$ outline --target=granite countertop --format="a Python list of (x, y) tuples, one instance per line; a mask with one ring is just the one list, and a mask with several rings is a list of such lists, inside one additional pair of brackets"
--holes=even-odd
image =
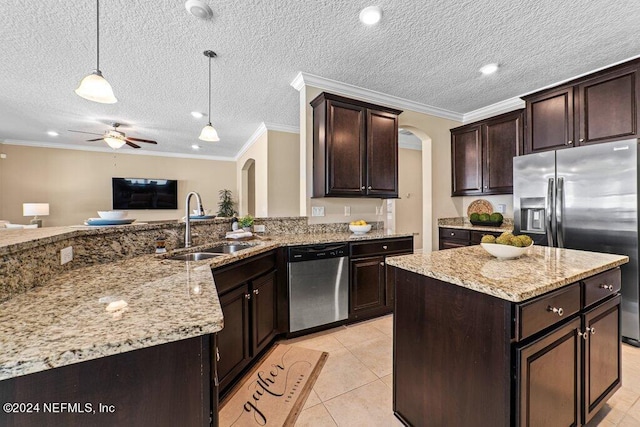
[(513, 302), (521, 302), (623, 264), (630, 260), (627, 256), (536, 246), (531, 247), (528, 254), (514, 260), (499, 260), (486, 252), (480, 245), (472, 246), (420, 254), (406, 255), (390, 258), (387, 264), (406, 270)]
[[(126, 260), (78, 268), (58, 275), (44, 285), (28, 291), (0, 304), (0, 380), (142, 348), (216, 332), (223, 328), (223, 318), (211, 269), (259, 254), (283, 246), (288, 246), (412, 236), (406, 233), (398, 234), (376, 231), (357, 236), (350, 233), (328, 233), (267, 236), (247, 242), (225, 241), (247, 245), (248, 249), (196, 262), (186, 262), (167, 259), (168, 255), (144, 255)], [(106, 310), (108, 302), (121, 299), (129, 304), (123, 309), (110, 312)], [(41, 239), (59, 235), (53, 229), (39, 233)], [(199, 247), (174, 252), (196, 252)], [(100, 233), (99, 229), (88, 232)]]
[(466, 217), (457, 217), (453, 218), (438, 218), (438, 226), (442, 228), (451, 228), (478, 231), (489, 231), (496, 232), (513, 231), (513, 220), (509, 218), (504, 218), (503, 222), (500, 227), (472, 225)]

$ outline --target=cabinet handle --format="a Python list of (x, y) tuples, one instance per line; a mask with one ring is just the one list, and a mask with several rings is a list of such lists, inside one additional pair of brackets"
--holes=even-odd
[(220, 355), (219, 350), (220, 349), (216, 348), (216, 361), (220, 361)]
[(591, 328), (588, 327), (587, 326), (585, 334), (586, 333), (590, 332), (592, 336), (593, 335), (596, 333), (595, 327), (594, 329), (593, 327)]
[(578, 335), (580, 338), (581, 336), (583, 340), (587, 340), (588, 336), (588, 332), (583, 332), (585, 333), (580, 332), (579, 328), (578, 330)]
[(488, 189), (488, 186), (484, 186), (484, 189)]
[(361, 190), (365, 190), (365, 186), (361, 186)]
[(584, 138), (580, 138), (579, 141), (580, 142), (584, 142)]
[(253, 293), (256, 295), (260, 294), (259, 293), (259, 289), (255, 289), (254, 291), (253, 289)]
[(562, 316), (564, 311), (563, 312), (563, 308), (559, 308), (548, 306), (547, 311), (555, 313), (559, 316)]
[(371, 190), (372, 188), (372, 186), (368, 186), (368, 190)]
[(387, 245), (383, 245), (382, 247), (385, 251), (388, 247)]
[(455, 233), (453, 232), (450, 233), (451, 236), (455, 236)]
[(613, 287), (612, 285), (602, 284), (599, 286), (602, 290), (603, 289), (610, 291), (613, 291)]
[(566, 145), (570, 145), (574, 143), (573, 142), (572, 140), (568, 140), (566, 144)]
[(245, 299), (249, 300), (251, 298), (251, 294), (245, 294)]
[(381, 265), (379, 266), (383, 266), (386, 264), (383, 262), (378, 263)]

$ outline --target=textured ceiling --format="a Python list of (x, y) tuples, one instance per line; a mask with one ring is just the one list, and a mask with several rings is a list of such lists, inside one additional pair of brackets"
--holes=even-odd
[[(367, 27), (358, 22), (358, 13), (369, 1), (311, 0), (205, 0), (215, 12), (211, 20), (200, 20), (186, 13), (183, 0), (102, 0), (100, 67), (120, 102), (112, 105), (98, 104), (80, 98), (73, 92), (81, 79), (95, 67), (95, 1), (3, 0), (0, 4), (0, 52), (0, 139), (98, 146), (102, 143), (83, 143), (84, 135), (69, 133), (67, 129), (102, 132), (113, 120), (127, 124), (120, 129), (131, 136), (158, 140), (159, 146), (144, 146), (145, 151), (195, 154), (190, 145), (200, 143), (199, 155), (234, 157), (262, 122), (299, 127), (298, 94), (289, 84), (300, 71), (460, 113), (465, 113), (640, 54), (640, 7), (636, 1), (589, 0), (579, 1), (540, 0), (515, 2), (507, 0), (438, 1), (376, 1), (385, 14), (377, 26)], [(219, 54), (212, 64), (212, 121), (222, 140), (217, 143), (198, 142), (197, 136), (207, 120), (191, 118), (190, 111), (207, 112), (207, 58), (201, 53), (210, 48)], [(477, 68), (491, 61), (502, 64), (500, 73), (482, 78)], [(55, 139), (45, 135), (49, 129), (61, 132)]]

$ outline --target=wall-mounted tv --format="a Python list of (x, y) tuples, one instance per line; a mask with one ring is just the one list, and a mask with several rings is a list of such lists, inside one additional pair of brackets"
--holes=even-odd
[(136, 178), (121, 178), (113, 177), (112, 181), (113, 209), (139, 210), (146, 209), (178, 209), (177, 194), (177, 180)]

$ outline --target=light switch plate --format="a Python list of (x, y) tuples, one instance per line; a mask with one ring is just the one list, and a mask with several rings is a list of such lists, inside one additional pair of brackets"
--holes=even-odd
[(325, 213), (324, 206), (313, 206), (312, 209), (312, 216), (315, 217), (321, 216), (325, 216)]
[(63, 265), (73, 260), (73, 248), (74, 247), (70, 246), (64, 248), (60, 250), (60, 259), (61, 265)]
[(502, 214), (506, 213), (506, 205), (504, 204), (498, 204), (497, 212), (501, 213)]

